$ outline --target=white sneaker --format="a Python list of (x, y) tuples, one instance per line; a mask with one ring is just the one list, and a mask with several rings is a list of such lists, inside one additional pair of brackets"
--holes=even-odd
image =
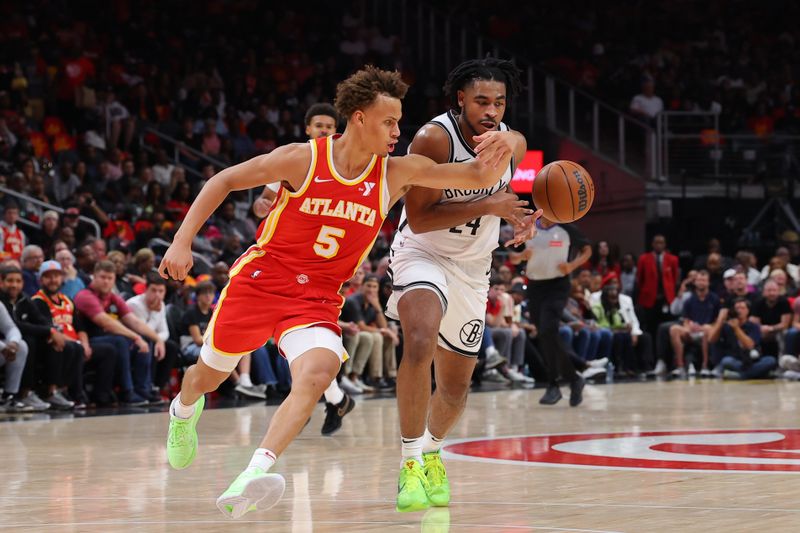
[(696, 370), (696, 369), (693, 363), (690, 363), (688, 370), (688, 376), (691, 377), (695, 377), (697, 373)]
[(496, 348), (492, 347), (487, 349), (486, 358), (484, 365), (485, 370), (490, 370), (495, 368), (501, 365), (506, 362), (506, 359), (500, 355)]
[(41, 400), (35, 392), (30, 391), (25, 398), (23, 398), (20, 402), (31, 407), (32, 407), (34, 412), (44, 411), (50, 408), (50, 404)]
[(363, 394), (364, 390), (359, 387), (352, 381), (346, 376), (342, 376), (340, 383), (340, 387), (347, 393), (351, 395), (356, 395)]
[(791, 380), (796, 380), (794, 381), (800, 380), (800, 372), (793, 370), (787, 370), (780, 376), (784, 379)]
[(606, 374), (606, 368), (594, 367), (590, 366), (581, 374), (584, 379), (588, 379), (593, 378)]
[(779, 361), (779, 366), (781, 369), (793, 371), (800, 371), (800, 359), (795, 356), (786, 354), (780, 356)]
[(676, 367), (671, 373), (672, 378), (677, 379), (685, 379), (687, 378), (687, 374), (685, 368), (681, 367)]
[(534, 383), (533, 379), (526, 376), (520, 372), (512, 368), (508, 368), (507, 373), (507, 378), (514, 382), (525, 383)]
[(258, 387), (253, 385), (249, 386), (245, 386), (240, 383), (235, 388), (236, 391), (243, 395), (251, 398), (260, 399), (266, 399), (265, 391), (260, 390)]
[(712, 375), (711, 371), (707, 368), (702, 368), (700, 372), (701, 379), (702, 378), (710, 378)]
[(716, 378), (722, 378), (723, 374), (723, 371), (721, 365), (717, 365), (714, 369), (711, 370), (711, 375)]
[(487, 371), (483, 375), (483, 379), (490, 382), (500, 383), (505, 384), (509, 384), (511, 381), (498, 372), (495, 368)]
[(52, 407), (61, 410), (67, 410), (72, 409), (75, 405), (75, 403), (71, 401), (66, 399), (59, 391), (55, 391), (51, 396), (47, 398), (46, 403), (50, 403)]
[(662, 376), (667, 374), (667, 367), (664, 361), (665, 360), (659, 359), (657, 362), (653, 372), (656, 375)]
[(362, 392), (375, 392), (376, 389), (373, 387), (364, 383), (360, 378), (356, 378), (353, 382), (356, 386), (362, 390)]
[(592, 360), (587, 361), (588, 366), (591, 368), (601, 368), (605, 369), (606, 368), (608, 363), (608, 359), (607, 357), (603, 357), (603, 358)]
[(723, 378), (730, 379), (741, 379), (741, 374), (738, 372), (732, 370), (726, 369), (723, 372)]

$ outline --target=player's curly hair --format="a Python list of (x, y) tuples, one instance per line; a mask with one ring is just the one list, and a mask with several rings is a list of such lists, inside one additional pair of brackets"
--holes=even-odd
[(374, 102), (378, 95), (383, 94), (403, 100), (409, 86), (402, 80), (399, 72), (382, 70), (371, 65), (367, 65), (337, 85), (335, 104), (336, 109), (345, 120), (349, 120), (353, 113), (358, 110), (362, 110)]
[(479, 80), (500, 82), (505, 83), (508, 101), (521, 92), (522, 86), (520, 78), (520, 71), (512, 61), (486, 56), (487, 58), (468, 60), (455, 67), (449, 74), (443, 88), (445, 95), (449, 97), (454, 110), (459, 107), (457, 93), (475, 81)]

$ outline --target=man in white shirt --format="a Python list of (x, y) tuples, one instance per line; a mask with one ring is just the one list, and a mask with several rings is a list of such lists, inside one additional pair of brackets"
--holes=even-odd
[(161, 360), (157, 360), (153, 376), (154, 393), (162, 389), (168, 384), (171, 370), (175, 367), (179, 351), (178, 343), (169, 339), (169, 329), (167, 324), (165, 299), (167, 286), (166, 281), (153, 271), (147, 277), (147, 283), (145, 292), (129, 299), (126, 302), (135, 316), (145, 323), (157, 334), (159, 339), (165, 344), (164, 356)]
[(655, 84), (653, 78), (647, 77), (642, 81), (642, 92), (633, 98), (630, 105), (630, 111), (635, 115), (648, 121), (655, 118), (664, 108), (662, 99), (654, 93)]

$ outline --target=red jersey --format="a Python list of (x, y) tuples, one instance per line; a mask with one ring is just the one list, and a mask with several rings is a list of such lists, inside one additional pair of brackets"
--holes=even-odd
[(311, 163), (304, 182), (297, 192), (281, 189), (259, 233), (257, 242), (231, 266), (229, 284), (224, 288), (206, 333), (210, 345), (217, 354), (238, 355), (252, 352), (274, 337), (279, 346), (281, 337), (287, 332), (314, 326), (322, 326), (341, 334), (337, 321), (343, 301), (338, 289), (351, 277), (367, 256), (387, 214), (389, 197), (386, 179), (387, 158), (374, 155), (360, 176), (348, 181), (338, 173), (333, 164), (334, 136), (309, 141)]
[(25, 236), (17, 225), (9, 226), (3, 221), (0, 225), (0, 230), (3, 244), (3, 248), (1, 251), (3, 256), (18, 259), (21, 257), (21, 252), (25, 245)]
[(32, 298), (41, 300), (45, 302), (49, 308), (52, 319), (53, 325), (68, 338), (75, 341), (78, 341), (78, 335), (73, 323), (74, 319), (74, 306), (71, 300), (63, 294), (57, 293), (58, 304), (46, 294), (43, 290), (39, 290)]
[(312, 152), (310, 169), (302, 186), (296, 193), (282, 187), (258, 235), (257, 246), (279, 261), (288, 269), (294, 271), (299, 279), (316, 277), (318, 281), (329, 282), (334, 291), (353, 275), (368, 254), (386, 216), (388, 208), (388, 188), (386, 182), (387, 157), (374, 156), (361, 175), (349, 181), (336, 172), (333, 162), (333, 151), (335, 135), (308, 141)]

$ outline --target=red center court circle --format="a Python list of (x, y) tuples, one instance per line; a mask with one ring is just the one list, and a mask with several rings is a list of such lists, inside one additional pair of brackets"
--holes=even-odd
[(444, 449), (445, 454), (452, 458), (499, 463), (524, 464), (546, 466), (650, 470), (680, 470), (736, 472), (800, 472), (800, 429), (758, 429), (754, 430), (709, 430), (537, 435), (464, 440), (447, 445)]

